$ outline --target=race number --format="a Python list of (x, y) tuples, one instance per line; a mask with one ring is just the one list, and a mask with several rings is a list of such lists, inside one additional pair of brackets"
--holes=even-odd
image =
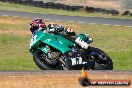
[(33, 36), (32, 37), (30, 43), (29, 49), (30, 47), (31, 49), (31, 47), (36, 41), (37, 35)]
[(79, 37), (74, 41), (81, 46), (83, 48), (87, 49), (89, 45), (90, 44), (88, 44), (85, 42)]
[(71, 58), (72, 62), (72, 65), (76, 65), (84, 63), (83, 62), (83, 61), (81, 57), (77, 57), (75, 58)]

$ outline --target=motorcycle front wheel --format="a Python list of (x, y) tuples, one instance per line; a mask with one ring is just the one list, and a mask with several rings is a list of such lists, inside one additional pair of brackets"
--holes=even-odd
[[(42, 70), (62, 70), (61, 64), (58, 61), (54, 62), (54, 64), (52, 64), (48, 62), (48, 63), (46, 59), (48, 59), (48, 56), (40, 50), (38, 50), (33, 53), (33, 59), (36, 64), (40, 69), (42, 69)], [(52, 62), (53, 63), (53, 62)]]
[(91, 47), (91, 52), (94, 52), (95, 54), (91, 56), (94, 58), (95, 64), (93, 68), (93, 70), (112, 70), (113, 68), (113, 63), (111, 58), (103, 51), (97, 48)]

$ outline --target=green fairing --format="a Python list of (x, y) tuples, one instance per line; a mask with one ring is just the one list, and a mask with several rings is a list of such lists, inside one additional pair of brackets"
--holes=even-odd
[(46, 47), (45, 46), (39, 47), (39, 46), (42, 42), (47, 45), (49, 45), (57, 49), (58, 50), (59, 50), (63, 53), (70, 51), (72, 49), (68, 46), (73, 46), (77, 45), (68, 40), (64, 38), (59, 34), (56, 35), (54, 34), (45, 33), (41, 30), (37, 32), (36, 42), (35, 40), (34, 42), (31, 46), (29, 50), (30, 50), (31, 54), (32, 53), (38, 49), (41, 49), (43, 52), (48, 53), (48, 51)]
[(86, 40), (87, 38), (88, 37), (84, 34), (79, 34), (76, 36), (81, 38), (79, 39)]

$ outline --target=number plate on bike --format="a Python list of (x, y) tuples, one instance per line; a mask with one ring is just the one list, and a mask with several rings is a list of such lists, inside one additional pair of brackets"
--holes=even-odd
[(73, 65), (78, 65), (83, 63), (83, 62), (81, 57), (77, 57), (75, 58), (71, 58), (72, 64)]

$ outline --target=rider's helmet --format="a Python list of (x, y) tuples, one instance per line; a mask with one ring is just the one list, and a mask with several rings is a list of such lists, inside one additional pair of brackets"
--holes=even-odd
[(47, 26), (49, 29), (53, 29), (55, 24), (53, 23), (51, 23)]
[(66, 35), (71, 36), (75, 36), (75, 33), (73, 29), (71, 28), (66, 28), (65, 32), (66, 30)]
[(37, 18), (31, 22), (30, 25), (30, 30), (33, 34), (34, 31), (39, 29), (42, 28), (46, 27), (45, 23), (44, 22), (41, 18)]
[(57, 25), (59, 24), (54, 24), (52, 23), (47, 26), (50, 31), (55, 32), (62, 32), (64, 29), (64, 27), (62, 26)]

